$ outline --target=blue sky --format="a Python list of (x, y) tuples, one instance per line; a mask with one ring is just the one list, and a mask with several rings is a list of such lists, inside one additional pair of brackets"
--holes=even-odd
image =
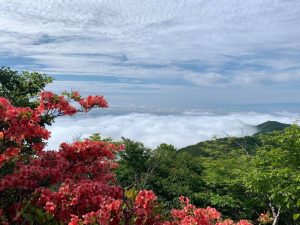
[(18, 70), (33, 70), (46, 73), (55, 77), (56, 82), (48, 88), (57, 91), (68, 89), (77, 89), (86, 94), (103, 93), (113, 105), (133, 106), (172, 109), (200, 109), (257, 111), (262, 110), (268, 111), (276, 110), (299, 111), (300, 77), (300, 0), (220, 0), (216, 1), (200, 0), (94, 0), (87, 1), (43, 0), (32, 1), (19, 0), (0, 0), (0, 65), (9, 66)]

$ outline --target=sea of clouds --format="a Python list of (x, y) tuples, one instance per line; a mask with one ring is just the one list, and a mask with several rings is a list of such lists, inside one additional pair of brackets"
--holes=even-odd
[(70, 142), (87, 137), (92, 134), (96, 133), (100, 133), (102, 137), (111, 137), (116, 140), (120, 140), (123, 137), (142, 142), (147, 146), (153, 148), (162, 143), (166, 143), (171, 144), (178, 148), (197, 143), (201, 141), (208, 140), (215, 136), (220, 137), (224, 137), (228, 135), (233, 136), (240, 136), (251, 135), (257, 132), (256, 124), (257, 125), (270, 120), (278, 121), (284, 123), (292, 123), (296, 121), (300, 118), (300, 114), (280, 112), (270, 114), (250, 112), (246, 113), (230, 113), (224, 114), (195, 112), (191, 111), (168, 115), (162, 114), (138, 113), (112, 114), (111, 115), (98, 113), (86, 114), (70, 117), (62, 117), (57, 119), (53, 126), (49, 127), (52, 134), (51, 138), (48, 143), (47, 149), (51, 150), (58, 149), (61, 142)]

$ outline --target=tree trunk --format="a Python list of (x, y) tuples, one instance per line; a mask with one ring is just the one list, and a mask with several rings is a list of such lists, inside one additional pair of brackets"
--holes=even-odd
[(278, 223), (279, 218), (280, 214), (281, 207), (278, 208), (277, 213), (275, 207), (273, 206), (271, 202), (269, 202), (269, 205), (273, 215), (274, 220), (273, 221), (272, 225), (277, 225)]

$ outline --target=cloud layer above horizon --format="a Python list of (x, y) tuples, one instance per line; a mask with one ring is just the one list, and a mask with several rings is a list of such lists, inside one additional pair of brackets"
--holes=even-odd
[(300, 114), (282, 113), (271, 114), (253, 113), (234, 113), (221, 115), (210, 113), (185, 112), (180, 114), (167, 115), (163, 115), (139, 113), (130, 113), (118, 115), (113, 115), (89, 114), (72, 117), (62, 117), (57, 120), (54, 125), (49, 128), (52, 133), (52, 136), (48, 144), (47, 149), (52, 150), (58, 149), (59, 144), (63, 142), (71, 142), (75, 140), (85, 138), (95, 133), (100, 133), (102, 137), (111, 137), (116, 140), (120, 140), (123, 137), (142, 142), (147, 146), (153, 148), (162, 143), (171, 144), (178, 148), (197, 143), (204, 140), (208, 140), (216, 136), (220, 138), (228, 135), (233, 136), (240, 136), (251, 135), (257, 132), (256, 125), (260, 124), (269, 120), (273, 120), (285, 123), (291, 123), (300, 118)]
[(0, 61), (2, 65), (9, 65), (16, 69), (33, 70), (58, 75), (92, 75), (123, 78), (132, 83), (150, 79), (154, 83), (160, 83), (162, 78), (166, 81), (203, 87), (218, 87), (272, 85), (300, 85), (300, 1), (296, 0), (253, 0), (249, 1), (233, 0), (208, 1), (202, 0), (94, 0), (87, 1), (45, 0), (30, 1), (23, 0), (0, 0)]

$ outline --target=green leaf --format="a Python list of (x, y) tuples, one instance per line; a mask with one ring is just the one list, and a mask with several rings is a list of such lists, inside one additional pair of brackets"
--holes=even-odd
[(293, 217), (294, 220), (297, 220), (300, 216), (299, 212), (298, 214), (294, 214)]

